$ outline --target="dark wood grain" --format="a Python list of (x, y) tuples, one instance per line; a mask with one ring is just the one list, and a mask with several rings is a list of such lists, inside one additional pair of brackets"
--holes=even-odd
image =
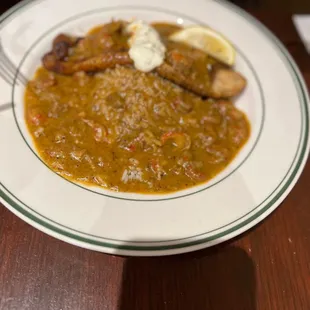
[[(310, 162), (308, 162), (303, 174), (290, 195), (275, 212), (259, 225), (234, 240), (212, 248), (193, 253), (171, 257), (155, 258), (124, 258), (93, 252), (72, 246), (41, 233), (19, 219), (0, 205), (0, 309), (58, 310), (63, 309), (153, 310), (205, 310), (310, 310), (310, 203), (309, 195), (310, 181)], [(300, 67), (310, 88), (310, 57), (306, 52), (292, 24), (290, 14), (277, 14), (252, 11), (256, 16), (275, 32), (288, 48)]]

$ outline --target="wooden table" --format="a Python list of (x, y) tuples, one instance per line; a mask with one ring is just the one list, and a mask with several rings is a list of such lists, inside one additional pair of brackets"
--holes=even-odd
[[(78, 248), (57, 240), (42, 233), (23, 222), (0, 205), (0, 310), (6, 309), (57, 310), (64, 309), (153, 310), (208, 310), (310, 310), (310, 160), (300, 180), (290, 195), (278, 209), (264, 221), (253, 229), (230, 242), (208, 249), (184, 255), (159, 258), (133, 258), (115, 257)], [(275, 32), (288, 48), (300, 67), (310, 88), (310, 57), (306, 52), (293, 26), (290, 15), (256, 12), (255, 15)]]

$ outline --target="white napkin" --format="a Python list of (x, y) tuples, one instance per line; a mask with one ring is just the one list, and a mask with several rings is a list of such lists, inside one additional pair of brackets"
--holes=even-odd
[(293, 21), (302, 40), (309, 54), (310, 52), (310, 15), (293, 15)]

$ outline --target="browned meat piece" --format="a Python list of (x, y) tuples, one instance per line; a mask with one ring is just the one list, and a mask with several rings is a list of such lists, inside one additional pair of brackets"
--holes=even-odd
[(194, 80), (189, 78), (188, 76), (182, 74), (173, 67), (167, 63), (165, 62), (160, 66), (155, 69), (158, 74), (162, 77), (173, 82), (174, 83), (180, 86), (201, 96), (208, 96), (209, 92), (209, 87), (208, 87), (203, 83)]
[(57, 73), (65, 75), (71, 75), (75, 73), (80, 71), (89, 72), (95, 72), (104, 70), (108, 68), (113, 68), (117, 65), (128, 65), (133, 63), (129, 56), (127, 52), (118, 52), (116, 53), (109, 52), (78, 62), (66, 62), (58, 60), (53, 53), (49, 53), (44, 56), (42, 60), (44, 67), (48, 70)]
[[(166, 62), (154, 70), (160, 75), (160, 76), (169, 80), (180, 86), (201, 96), (206, 96), (214, 98), (226, 98), (238, 95), (246, 87), (246, 80), (238, 73), (226, 68), (215, 68), (210, 83), (210, 74), (206, 69), (204, 78), (195, 78), (195, 75), (189, 75), (185, 69), (179, 70)], [(96, 72), (104, 70), (108, 68), (113, 68), (117, 65), (130, 65), (133, 63), (127, 52), (109, 52), (78, 62), (69, 62), (59, 61), (53, 52), (46, 54), (43, 58), (43, 65), (47, 70), (66, 75), (71, 75), (78, 71), (91, 72)]]
[(246, 87), (246, 81), (240, 74), (230, 69), (217, 64), (215, 61), (204, 53), (194, 48), (180, 44), (173, 43), (169, 43), (165, 63), (156, 69), (156, 72), (161, 76), (179, 85), (184, 88), (202, 96), (217, 98), (226, 98), (238, 95)]
[(209, 96), (215, 98), (226, 98), (233, 97), (239, 95), (243, 91), (246, 86), (246, 80), (241, 74), (230, 69), (224, 68), (216, 68), (213, 74), (212, 81), (209, 93)]
[(74, 64), (73, 68), (74, 72), (82, 71), (89, 72), (93, 72), (100, 71), (104, 70), (108, 68), (113, 68), (117, 65), (129, 65), (133, 63), (127, 52), (108, 52), (102, 54), (83, 61), (79, 63)]
[(57, 58), (53, 52), (50, 52), (43, 56), (42, 61), (44, 68), (45, 68), (50, 71), (61, 74), (67, 75), (71, 75), (75, 72), (72, 71), (72, 65), (70, 65), (70, 63), (62, 61), (61, 61)]
[(190, 76), (183, 74), (167, 63), (165, 63), (157, 68), (156, 67), (156, 72), (162, 77), (167, 79), (182, 87), (199, 95), (209, 97), (216, 98), (227, 98), (239, 95), (242, 92), (246, 85), (246, 81), (242, 75), (230, 69), (222, 68), (215, 68), (212, 73), (211, 82), (210, 84), (209, 72), (206, 72), (206, 76), (205, 80), (198, 79), (192, 78)]
[(71, 37), (62, 33), (55, 38), (53, 42), (53, 46), (52, 51), (55, 56), (58, 60), (62, 60), (66, 58), (68, 56), (70, 47), (72, 47), (76, 45), (80, 39), (78, 38)]

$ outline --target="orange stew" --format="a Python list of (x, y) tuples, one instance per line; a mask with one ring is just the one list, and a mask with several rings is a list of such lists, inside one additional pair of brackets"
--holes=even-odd
[[(56, 172), (68, 179), (117, 191), (147, 193), (164, 193), (184, 189), (208, 181), (228, 165), (248, 139), (250, 132), (249, 123), (245, 115), (228, 100), (216, 100), (203, 98), (161, 77), (156, 73), (144, 73), (137, 70), (131, 65), (119, 66), (91, 74), (81, 71), (68, 76), (50, 72), (44, 68), (39, 68), (34, 78), (27, 86), (25, 97), (25, 115), (27, 124), (38, 152), (44, 162)], [(93, 46), (105, 45), (101, 42), (100, 27), (87, 36)], [(160, 32), (170, 33), (169, 28), (177, 26), (160, 24)], [(80, 47), (75, 56), (80, 58), (82, 52)], [(74, 49), (69, 56), (74, 58)], [(113, 36), (109, 36), (109, 40), (113, 43)]]

